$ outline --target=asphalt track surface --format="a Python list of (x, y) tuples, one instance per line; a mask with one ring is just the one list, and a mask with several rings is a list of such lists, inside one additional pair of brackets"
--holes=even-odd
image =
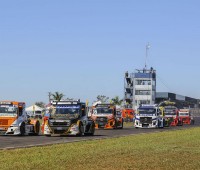
[(125, 136), (143, 134), (160, 132), (174, 130), (183, 130), (187, 128), (198, 127), (200, 127), (200, 117), (195, 117), (195, 124), (193, 125), (186, 125), (174, 127), (168, 127), (161, 129), (136, 129), (132, 126), (133, 127), (125, 127), (122, 129), (118, 129), (96, 130), (94, 136), (84, 136), (80, 137), (66, 136), (57, 136), (47, 137), (42, 135), (36, 136), (0, 136), (0, 150), (5, 149), (24, 148), (36, 146), (42, 146), (55, 144), (66, 143), (76, 142), (80, 141), (95, 140), (118, 137)]

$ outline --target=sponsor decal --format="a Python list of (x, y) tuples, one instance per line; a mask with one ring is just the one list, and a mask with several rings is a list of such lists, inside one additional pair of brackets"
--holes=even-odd
[(72, 106), (74, 105), (69, 106), (71, 105), (67, 106), (68, 105), (64, 106), (56, 106), (56, 108), (66, 108), (79, 109), (81, 107), (79, 105), (75, 106), (76, 105)]

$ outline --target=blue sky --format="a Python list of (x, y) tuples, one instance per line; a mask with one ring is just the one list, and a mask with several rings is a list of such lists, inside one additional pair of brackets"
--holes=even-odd
[(117, 95), (123, 98), (124, 76), (125, 71), (134, 72), (135, 69), (144, 68), (145, 58), (145, 47), (148, 41), (151, 45), (148, 56), (147, 67), (154, 67), (157, 71), (157, 91), (168, 91), (196, 98), (200, 98), (200, 70), (199, 66), (200, 62), (200, 24), (199, 20), (200, 12), (199, 8), (200, 1), (196, 0), (178, 0), (174, 1), (144, 0), (76, 0), (72, 1), (68, 0), (12, 0), (6, 1), (0, 0), (0, 55), (1, 63), (0, 100), (18, 100), (25, 101), (29, 105), (37, 101), (42, 101), (46, 103), (48, 100), (48, 92), (53, 92), (58, 91), (64, 93), (66, 97), (75, 98), (79, 98), (83, 101), (87, 99), (91, 102), (95, 100), (97, 95), (102, 94), (111, 98)]

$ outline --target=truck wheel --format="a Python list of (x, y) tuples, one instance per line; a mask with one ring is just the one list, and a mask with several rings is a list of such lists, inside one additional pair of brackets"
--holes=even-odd
[(164, 126), (164, 120), (162, 121), (163, 120), (158, 120), (158, 128), (163, 128)]
[(113, 128), (116, 129), (118, 129), (118, 125), (119, 123), (115, 118), (115, 123)]
[(115, 121), (114, 129), (118, 129), (117, 123)]
[(20, 135), (23, 136), (24, 136), (25, 132), (25, 123), (23, 122), (20, 127)]
[(85, 136), (93, 136), (94, 134), (94, 132), (90, 133), (84, 133)]
[(177, 126), (182, 126), (183, 124), (184, 123), (180, 120), (178, 120)]
[(163, 127), (165, 127), (165, 119), (163, 119)]
[(40, 131), (40, 123), (41, 122), (37, 121), (34, 127), (34, 133), (35, 135), (39, 135)]
[(95, 123), (92, 123), (90, 126), (89, 130), (88, 131), (90, 130), (90, 133), (84, 133), (85, 136), (93, 136), (95, 131)]
[(47, 137), (51, 137), (51, 135), (44, 135)]
[(168, 119), (167, 122), (166, 120), (164, 126), (167, 127), (171, 126), (170, 125), (170, 123)]
[(190, 125), (194, 125), (194, 120), (191, 120), (190, 123)]

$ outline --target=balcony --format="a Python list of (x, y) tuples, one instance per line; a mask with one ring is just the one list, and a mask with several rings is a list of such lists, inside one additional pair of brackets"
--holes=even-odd
[(150, 85), (135, 85), (135, 90), (151, 90), (152, 88), (152, 86)]
[(151, 100), (151, 97), (153, 96), (149, 95), (135, 95), (135, 100)]

